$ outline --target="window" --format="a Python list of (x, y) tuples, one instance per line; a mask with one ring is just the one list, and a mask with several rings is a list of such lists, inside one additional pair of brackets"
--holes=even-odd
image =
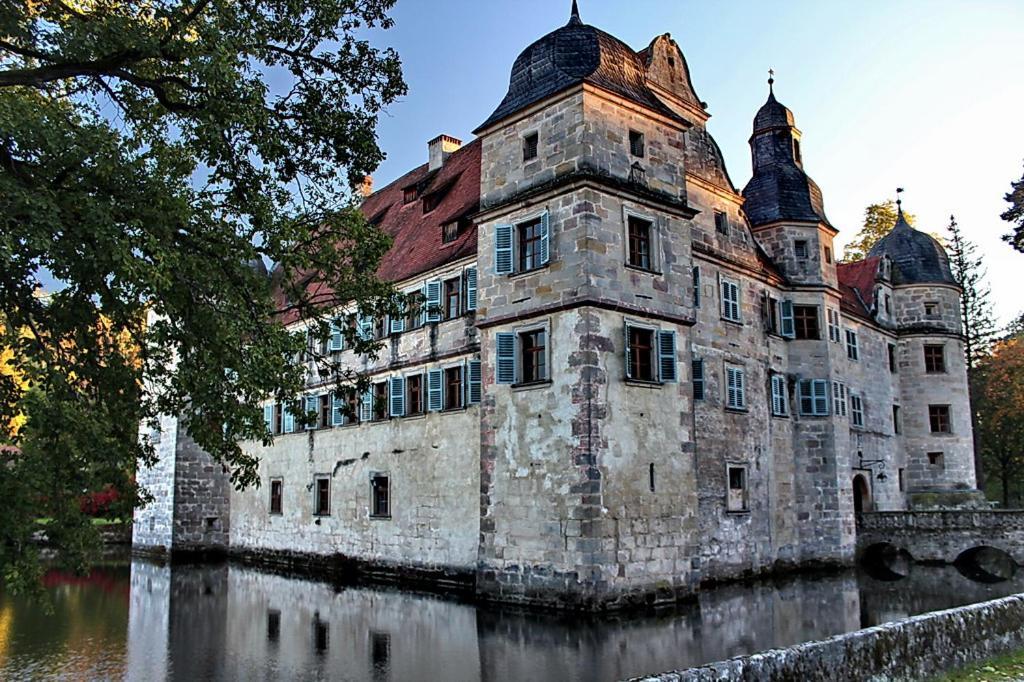
[(802, 157), (801, 152), (800, 143), (798, 139), (793, 139), (793, 149), (794, 159), (797, 164), (802, 164)]
[(845, 384), (841, 382), (833, 382), (833, 406), (835, 416), (847, 417), (847, 388)]
[(929, 416), (930, 428), (932, 433), (941, 433), (946, 434), (951, 433), (950, 414), (950, 407), (947, 405), (929, 405)]
[(727, 470), (728, 485), (726, 505), (727, 511), (732, 512), (744, 512), (748, 510), (747, 486), (747, 468), (743, 466), (728, 465)]
[(832, 264), (833, 260), (832, 251), (831, 247), (825, 246), (824, 249), (825, 262), (828, 264)]
[(745, 378), (743, 369), (736, 367), (726, 366), (727, 383), (726, 398), (726, 408), (736, 410), (742, 410), (746, 408), (745, 391)]
[(846, 338), (847, 355), (849, 359), (855, 361), (859, 360), (859, 350), (857, 333), (852, 330), (847, 329), (845, 332)]
[(805, 240), (795, 240), (794, 244), (795, 254), (798, 259), (808, 259), (808, 242)]
[(650, 463), (648, 470), (648, 483), (650, 492), (656, 492), (655, 477), (655, 467), (654, 463)]
[(457, 221), (444, 224), (442, 228), (442, 243), (447, 244), (456, 240), (459, 235), (459, 225)]
[(423, 380), (422, 373), (405, 377), (407, 396), (406, 415), (418, 415), (424, 413), (423, 384)]
[(373, 409), (372, 418), (375, 422), (388, 419), (388, 404), (389, 400), (388, 389), (388, 384), (385, 380), (384, 382), (378, 382), (373, 385), (373, 394), (372, 403)]
[(532, 270), (549, 264), (549, 214), (545, 213), (538, 217), (516, 225), (495, 225), (495, 273), (500, 275)]
[(891, 315), (891, 296), (888, 294), (884, 294), (884, 307), (886, 315)]
[(282, 505), (283, 483), (282, 479), (272, 479), (270, 482), (270, 514), (277, 515), (282, 515)]
[(789, 411), (788, 406), (788, 400), (785, 375), (779, 374), (773, 374), (771, 377), (771, 402), (772, 414), (775, 416), (787, 416)]
[(654, 346), (653, 342), (654, 332), (650, 329), (629, 326), (627, 330), (629, 352), (627, 359), (627, 376), (638, 381), (654, 381), (654, 363), (653, 358)]
[(406, 204), (414, 202), (418, 197), (418, 190), (414, 185), (413, 187), (408, 187), (403, 190), (403, 199)]
[(939, 308), (939, 304), (936, 302), (924, 302), (925, 315), (929, 317), (933, 317), (938, 315)]
[(935, 467), (940, 468), (944, 468), (944, 452), (928, 452), (927, 455), (929, 465)]
[(462, 409), (463, 405), (463, 371), (461, 366), (451, 367), (444, 370), (444, 410), (450, 410)]
[(892, 411), (893, 430), (896, 435), (901, 434), (901, 423), (900, 406), (896, 405), (892, 405)]
[(829, 403), (828, 380), (806, 379), (799, 381), (800, 414), (807, 416), (829, 416)]
[(946, 371), (943, 345), (924, 345), (924, 355), (925, 369), (927, 373), (943, 373)]
[(715, 227), (717, 232), (723, 234), (728, 234), (729, 230), (729, 222), (726, 213), (721, 211), (715, 211), (714, 213)]
[(889, 368), (891, 373), (897, 373), (896, 350), (896, 346), (891, 343), (887, 345)]
[(538, 133), (530, 133), (523, 138), (523, 158), (524, 162), (538, 158), (538, 153), (539, 137)]
[(330, 479), (326, 476), (319, 476), (315, 478), (314, 493), (314, 516), (328, 516), (330, 513)]
[(326, 428), (332, 426), (332, 418), (331, 420), (332, 408), (329, 394), (323, 394), (319, 397), (320, 407), (319, 427)]
[[(770, 295), (767, 290), (762, 293), (762, 317), (765, 331), (768, 333), (777, 334), (781, 333), (780, 326), (780, 301)], [(791, 315), (791, 307), (786, 307), (787, 313)], [(791, 326), (792, 320), (791, 316), (788, 320)]]
[(905, 477), (905, 468), (898, 468), (898, 488), (900, 492), (905, 492), (906, 488)]
[(459, 317), (461, 313), (461, 277), (445, 280), (444, 285), (444, 320), (450, 320)]
[(643, 133), (631, 130), (629, 133), (629, 138), (630, 154), (635, 157), (642, 158), (645, 156), (645, 137)]
[(852, 424), (856, 427), (864, 427), (864, 415), (862, 399), (860, 396), (850, 394), (850, 405)]
[(520, 333), (519, 337), (520, 343), (521, 373), (520, 382), (525, 384), (547, 381), (546, 350), (546, 331), (541, 329)]
[(830, 341), (837, 343), (841, 343), (842, 339), (840, 324), (840, 315), (838, 310), (830, 308), (827, 308), (828, 331)]
[(703, 359), (694, 359), (691, 366), (692, 374), (693, 396), (694, 400), (705, 400), (705, 386), (704, 363)]
[(319, 655), (323, 655), (328, 651), (329, 645), (329, 623), (320, 620), (318, 612), (314, 615), (313, 626), (313, 635), (315, 652)]
[(440, 191), (429, 194), (423, 198), (422, 209), (423, 214), (427, 214), (436, 209), (443, 199), (445, 195), (444, 191)]
[(283, 432), (283, 406), (280, 404), (275, 404), (273, 408), (274, 418), (274, 434), (280, 434)]
[(280, 637), (280, 629), (281, 611), (274, 609), (268, 611), (267, 616), (267, 640), (270, 642), (275, 643), (279, 641)]
[(816, 340), (820, 339), (818, 306), (796, 305), (793, 308), (794, 330), (796, 339), (811, 339)]
[(628, 229), (628, 262), (631, 266), (647, 270), (652, 270), (651, 248), (652, 236), (652, 222), (633, 216), (629, 216), (627, 221)]
[(695, 308), (699, 308), (701, 305), (701, 274), (699, 266), (693, 266), (692, 270), (693, 304)]
[(734, 281), (722, 277), (720, 283), (722, 306), (722, 310), (721, 314), (724, 319), (735, 322), (741, 322), (740, 311), (740, 298), (739, 285)]
[(389, 477), (382, 474), (374, 474), (371, 478), (371, 501), (370, 516), (374, 518), (391, 518), (390, 501)]

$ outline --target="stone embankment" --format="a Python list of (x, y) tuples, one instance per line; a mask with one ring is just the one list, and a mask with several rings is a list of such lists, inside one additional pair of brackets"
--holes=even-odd
[(817, 641), (732, 659), (695, 668), (638, 678), (633, 682), (705, 682), (731, 680), (750, 682), (798, 681), (805, 682), (837, 682), (841, 681), (890, 682), (919, 680), (1024, 647), (1024, 594), (1001, 599), (923, 615)]

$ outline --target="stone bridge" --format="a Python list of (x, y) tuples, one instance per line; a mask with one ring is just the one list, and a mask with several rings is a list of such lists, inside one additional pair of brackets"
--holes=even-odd
[(1024, 510), (950, 510), (935, 511), (866, 512), (857, 515), (857, 558), (862, 559), (868, 549), (880, 545), (890, 545), (908, 552), (915, 561), (953, 563), (972, 554), (972, 550), (985, 547), (995, 548), (1004, 552), (1018, 565), (1024, 566)]

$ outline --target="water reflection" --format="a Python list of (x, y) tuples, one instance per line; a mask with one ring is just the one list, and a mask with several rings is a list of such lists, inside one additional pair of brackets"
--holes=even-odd
[(551, 615), (488, 608), (380, 588), (335, 586), (233, 566), (168, 566), (134, 560), (130, 567), (98, 569), (89, 580), (51, 578), (56, 612), (50, 617), (22, 600), (0, 595), (0, 680), (57, 677), (145, 680), (214, 680), (339, 679), (378, 682), (393, 680), (612, 680), (698, 664), (849, 631), (925, 612), (1024, 591), (1021, 577), (996, 585), (972, 582), (950, 567), (912, 566), (908, 578), (898, 581), (879, 580), (857, 572), (717, 588), (701, 594), (699, 602), (656, 613), (599, 618)]

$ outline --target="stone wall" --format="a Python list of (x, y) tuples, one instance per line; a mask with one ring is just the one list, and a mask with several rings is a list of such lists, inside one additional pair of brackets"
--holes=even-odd
[(178, 428), (174, 482), (175, 487), (173, 529), (173, 551), (178, 552), (226, 552), (228, 547), (231, 517), (229, 494), (231, 487), (229, 469), (217, 462), (194, 442), (183, 424), (179, 421)]
[(859, 553), (877, 543), (887, 543), (908, 551), (915, 560), (953, 563), (965, 551), (982, 546), (994, 547), (1007, 553), (1020, 565), (1024, 565), (1024, 511), (998, 510), (946, 510), (942, 511), (920, 511), (867, 513), (858, 515), (857, 545)]
[(838, 678), (854, 681), (866, 680), (908, 681), (919, 680), (1019, 648), (1024, 644), (1024, 594), (993, 601), (924, 615), (818, 641), (733, 659), (701, 667), (638, 678), (647, 682), (709, 682), (726, 679), (741, 679), (750, 682), (797, 680), (804, 682), (830, 682)]
[(136, 474), (138, 484), (148, 492), (152, 499), (149, 504), (135, 509), (132, 527), (132, 545), (139, 550), (158, 552), (171, 551), (173, 532), (176, 455), (178, 440), (178, 419), (165, 416), (160, 419), (160, 430), (151, 433), (147, 428), (141, 431), (140, 438), (151, 438), (155, 447), (156, 461), (152, 466), (140, 466)]

